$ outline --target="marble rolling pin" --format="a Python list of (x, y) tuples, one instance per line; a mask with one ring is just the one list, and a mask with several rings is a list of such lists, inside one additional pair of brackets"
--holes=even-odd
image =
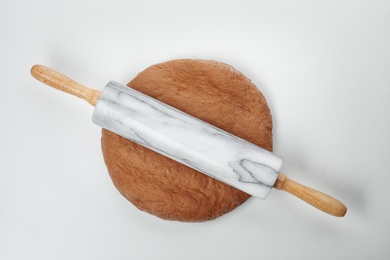
[(76, 82), (60, 73), (42, 65), (34, 65), (31, 70), (32, 76), (38, 80), (57, 89), (71, 94), (83, 99), (95, 107), (92, 118), (94, 123), (123, 137), (128, 139), (190, 167), (198, 171), (261, 199), (265, 199), (273, 188), (286, 191), (327, 213), (339, 217), (344, 216), (347, 210), (346, 206), (335, 198), (297, 183), (287, 178), (283, 173), (279, 173), (282, 163), (282, 159), (268, 151), (163, 103), (128, 87), (122, 85), (113, 81), (109, 82), (102, 91), (90, 89)]

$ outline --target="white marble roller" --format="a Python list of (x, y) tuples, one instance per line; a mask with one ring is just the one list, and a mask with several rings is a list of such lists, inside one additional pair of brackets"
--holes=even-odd
[(228, 184), (256, 197), (266, 199), (277, 178), (282, 162), (281, 158), (264, 149), (204, 122), (196, 118), (121, 84), (111, 81), (104, 88), (96, 104), (92, 119), (94, 123), (119, 135), (186, 165), (207, 175)]

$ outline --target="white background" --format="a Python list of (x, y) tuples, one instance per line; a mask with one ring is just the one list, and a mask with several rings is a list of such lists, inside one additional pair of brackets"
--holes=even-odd
[[(388, 259), (390, 252), (390, 191), (388, 187), (390, 180), (390, 1), (218, 1), (204, 0), (190, 1), (91, 1), (62, 0), (54, 1), (1, 0), (0, 5), (0, 117), (0, 259), (281, 259)], [(212, 59), (227, 63), (241, 71), (259, 87), (269, 102), (274, 120), (274, 151), (285, 159), (283, 171), (291, 178), (335, 196), (346, 204), (350, 210), (344, 218), (331, 217), (280, 191), (273, 191), (265, 201), (252, 198), (234, 211), (215, 220), (203, 223), (183, 223), (162, 220), (138, 210), (116, 191), (107, 173), (100, 150), (100, 129), (91, 123), (92, 106), (83, 101), (45, 86), (31, 77), (29, 71), (33, 64), (40, 63), (52, 67), (93, 88), (101, 89), (110, 79), (126, 83), (148, 66), (176, 58)]]

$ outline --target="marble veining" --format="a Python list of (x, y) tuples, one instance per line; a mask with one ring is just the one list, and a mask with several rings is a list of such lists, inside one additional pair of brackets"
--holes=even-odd
[(268, 195), (275, 182), (282, 163), (281, 158), (266, 150), (200, 120), (137, 91), (112, 81), (106, 85), (96, 105), (92, 119), (94, 123), (102, 127), (190, 167), (259, 198), (265, 199)]

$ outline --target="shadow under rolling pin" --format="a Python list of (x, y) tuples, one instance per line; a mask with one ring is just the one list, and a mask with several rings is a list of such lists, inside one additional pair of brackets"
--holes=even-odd
[(272, 188), (285, 191), (299, 198), (313, 206), (331, 215), (341, 217), (346, 214), (347, 208), (342, 202), (328, 195), (300, 184), (287, 178), (285, 174), (279, 172), (282, 165), (282, 159), (268, 151), (231, 134), (137, 91), (113, 81), (109, 82), (102, 91), (90, 89), (54, 70), (41, 65), (34, 65), (31, 70), (32, 76), (45, 84), (83, 99), (95, 107), (92, 119), (94, 123), (119, 135), (157, 152), (258, 198), (265, 199), (268, 195)]

